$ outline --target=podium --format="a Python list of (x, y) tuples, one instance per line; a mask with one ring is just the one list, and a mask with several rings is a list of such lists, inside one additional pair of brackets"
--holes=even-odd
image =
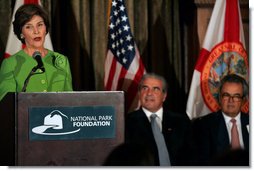
[(124, 142), (124, 93), (120, 91), (93, 91), (89, 92), (65, 92), (35, 93), (8, 93), (0, 103), (1, 123), (0, 127), (1, 145), (0, 149), (1, 153), (0, 162), (1, 165), (16, 166), (50, 166), (54, 165), (65, 166), (101, 166), (109, 154), (115, 147)]

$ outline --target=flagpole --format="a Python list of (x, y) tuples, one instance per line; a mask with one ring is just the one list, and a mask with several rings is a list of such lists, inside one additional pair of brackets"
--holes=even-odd
[(108, 5), (107, 18), (108, 18), (107, 23), (107, 27), (109, 25), (110, 19), (111, 5), (112, 7), (111, 3), (112, 5), (112, 0), (110, 0), (108, 1)]

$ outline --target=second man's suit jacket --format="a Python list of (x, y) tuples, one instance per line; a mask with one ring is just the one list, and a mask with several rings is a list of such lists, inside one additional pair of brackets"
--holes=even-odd
[[(230, 143), (229, 136), (226, 125), (223, 115), (221, 111), (211, 113), (197, 119), (193, 122), (193, 129), (195, 140), (197, 157), (201, 164), (206, 164), (211, 161), (215, 159), (229, 150), (230, 150)], [(249, 151), (249, 132), (247, 126), (248, 128), (249, 122), (249, 115), (244, 113), (241, 113), (240, 119), (241, 123), (241, 127), (243, 139), (245, 150)]]

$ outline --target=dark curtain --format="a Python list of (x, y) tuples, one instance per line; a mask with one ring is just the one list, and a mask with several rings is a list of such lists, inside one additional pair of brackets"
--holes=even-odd
[[(126, 4), (133, 33), (147, 72), (153, 72), (161, 75), (165, 77), (169, 86), (167, 99), (164, 106), (170, 110), (184, 112), (187, 98), (189, 79), (192, 75), (193, 67), (195, 59), (191, 60), (191, 66), (188, 65), (187, 54), (189, 55), (186, 45), (190, 40), (192, 44), (197, 43), (197, 35), (192, 28), (195, 24), (193, 19), (194, 15), (194, 7), (193, 2), (181, 2), (184, 0), (155, 0), (151, 1), (143, 0), (126, 0)], [(74, 90), (103, 90), (104, 62), (106, 56), (107, 38), (107, 29), (108, 1), (92, 0), (80, 1), (67, 1), (56, 0), (51, 1), (52, 29), (52, 39), (55, 50), (68, 56), (70, 61), (73, 78), (73, 82)], [(194, 48), (192, 55), (197, 53)], [(189, 31), (191, 28), (192, 32)]]
[[(153, 72), (164, 76), (169, 84), (168, 95), (164, 106), (172, 111), (185, 112), (187, 98), (192, 76), (201, 45), (198, 43), (204, 38), (197, 33), (200, 27), (207, 27), (207, 23), (201, 23), (197, 24), (199, 16), (197, 12), (197, 4), (209, 4), (208, 8), (205, 6), (201, 8), (211, 12), (214, 1), (198, 0), (162, 0), (125, 0), (131, 27), (134, 37), (147, 72)], [(107, 51), (108, 14), (109, 4), (112, 0), (41, 0), (44, 7), (50, 14), (51, 27), (50, 32), (54, 50), (67, 56), (70, 62), (73, 79), (73, 87), (75, 91), (85, 91), (104, 90), (104, 63)], [(15, 0), (8, 1), (4, 0), (0, 0), (0, 62), (2, 61), (11, 22), (12, 11), (14, 6)], [(248, 51), (248, 15), (245, 14), (244, 26), (247, 48)], [(248, 11), (248, 7), (245, 7), (247, 10), (243, 10), (244, 14)], [(239, 0), (247, 4), (246, 0)]]
[[(71, 1), (65, 1), (55, 0), (51, 2), (52, 4), (52, 9), (51, 13), (52, 17), (52, 42), (54, 46), (54, 50), (62, 53), (68, 56), (70, 63), (73, 79), (73, 87), (75, 91), (79, 91), (94, 90), (96, 89), (95, 85), (95, 81), (93, 65), (92, 56), (90, 56), (90, 49), (85, 49), (84, 42), (84, 34), (82, 30), (82, 24), (78, 24), (76, 19)], [(80, 9), (75, 9), (82, 11), (78, 14), (80, 14), (80, 20), (83, 20), (84, 14), (81, 12), (83, 11), (82, 4), (79, 4)]]

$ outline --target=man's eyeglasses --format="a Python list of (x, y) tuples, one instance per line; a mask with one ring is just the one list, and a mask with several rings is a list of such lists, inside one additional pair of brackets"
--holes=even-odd
[(222, 100), (226, 100), (224, 101), (231, 99), (235, 102), (238, 102), (242, 100), (243, 98), (244, 97), (237, 94), (235, 95), (231, 95), (227, 93), (223, 93), (221, 97), (222, 97)]

